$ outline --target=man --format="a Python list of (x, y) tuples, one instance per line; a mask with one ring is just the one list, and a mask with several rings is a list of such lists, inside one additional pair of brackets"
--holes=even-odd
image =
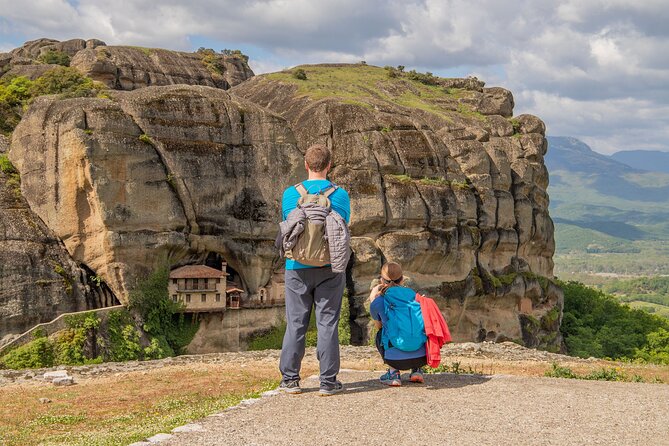
[[(338, 326), (345, 283), (345, 272), (334, 273), (330, 265), (319, 267), (309, 266), (287, 258), (285, 268), (286, 330), (284, 337), (280, 361), (280, 370), (282, 374), (281, 389), (288, 393), (295, 394), (301, 393), (300, 382), (300, 369), (305, 350), (305, 342), (312, 306), (315, 307), (317, 327), (317, 355), (320, 365), (320, 394), (324, 396), (332, 395), (343, 390), (343, 384), (336, 379), (340, 366), (340, 356), (338, 334)], [(337, 187), (332, 193), (333, 184), (326, 178), (331, 166), (331, 152), (325, 145), (313, 145), (305, 152), (305, 167), (308, 173), (308, 179), (301, 184), (309, 195), (328, 191), (332, 210), (340, 215), (348, 225), (350, 219), (350, 201), (348, 193), (343, 189)], [(301, 195), (294, 185), (284, 191), (282, 203), (282, 215), (284, 222), (290, 213), (296, 208)]]

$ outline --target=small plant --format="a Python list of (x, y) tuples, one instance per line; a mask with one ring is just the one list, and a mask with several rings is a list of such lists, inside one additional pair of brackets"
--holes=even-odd
[(292, 71), (292, 75), (295, 79), (302, 80), (307, 80), (307, 75), (303, 68), (298, 68)]
[(47, 64), (55, 64), (67, 67), (69, 67), (70, 63), (70, 57), (65, 53), (61, 51), (52, 50), (50, 49), (38, 57), (37, 61)]
[(510, 121), (513, 127), (513, 132), (514, 136), (516, 135), (520, 135), (520, 128), (521, 124), (519, 120), (515, 118), (510, 119)]
[(554, 362), (551, 365), (551, 369), (545, 372), (544, 376), (548, 377), (559, 378), (577, 379), (578, 375), (571, 369), (569, 367), (561, 366), (558, 363)]
[(412, 178), (409, 176), (405, 174), (400, 174), (398, 175), (389, 175), (390, 178), (393, 179), (398, 182), (404, 184), (409, 184), (412, 182)]
[(420, 178), (419, 182), (424, 185), (431, 186), (437, 186), (441, 187), (443, 186), (447, 186), (451, 183), (443, 177), (431, 178), (425, 177), (421, 179)]
[(438, 367), (434, 368), (427, 366), (424, 367), (424, 372), (428, 374), (445, 373), (459, 374), (478, 375), (483, 375), (484, 373), (475, 369), (468, 365), (467, 368), (462, 367), (461, 362), (452, 362), (450, 366), (445, 363), (441, 363)]
[(466, 190), (471, 188), (470, 184), (465, 180), (463, 181), (451, 180), (450, 184), (453, 189)]
[(73, 290), (73, 283), (72, 279), (69, 274), (64, 268), (63, 266), (56, 262), (52, 262), (53, 264), (53, 269), (55, 273), (61, 276), (67, 294), (72, 296)]
[(139, 136), (139, 140), (144, 143), (146, 144), (153, 145), (153, 142), (149, 135), (148, 135), (144, 133)]
[(249, 57), (250, 56), (245, 55), (241, 50), (235, 49), (234, 50), (230, 49), (223, 49), (221, 52), (223, 55), (241, 59), (248, 63)]
[(98, 288), (101, 287), (102, 283), (104, 283), (104, 281), (100, 275), (94, 275), (96, 276), (91, 276), (89, 277), (92, 283), (94, 283)]
[(385, 127), (381, 127), (380, 130), (381, 133), (388, 133), (392, 131), (393, 130), (391, 126), (383, 126)]
[(84, 133), (88, 135), (92, 135), (93, 134), (93, 130), (89, 129), (85, 129), (84, 132)]

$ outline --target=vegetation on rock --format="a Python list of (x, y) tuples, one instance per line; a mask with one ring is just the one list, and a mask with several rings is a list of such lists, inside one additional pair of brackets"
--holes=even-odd
[[(458, 99), (470, 96), (471, 92), (457, 88), (445, 88), (438, 83), (447, 79), (438, 78), (428, 73), (424, 74), (412, 72), (399, 76), (388, 76), (389, 71), (375, 66), (359, 64), (334, 68), (324, 65), (311, 65), (298, 67), (288, 70), (265, 75), (266, 79), (276, 80), (297, 85), (298, 94), (315, 99), (336, 98), (363, 106), (367, 106), (376, 101), (386, 101), (401, 106), (417, 108), (449, 119), (459, 113), (453, 109), (457, 107)], [(467, 108), (468, 114), (478, 119), (481, 115)], [(443, 105), (448, 102), (453, 103), (451, 107)]]
[(64, 98), (97, 96), (105, 89), (102, 85), (82, 75), (74, 68), (63, 66), (48, 71), (33, 81), (23, 76), (11, 77), (6, 77), (0, 80), (0, 132), (9, 133), (14, 129), (20, 120), (24, 107), (30, 104), (34, 98), (42, 95), (57, 94)]
[(50, 49), (38, 57), (38, 61), (47, 64), (55, 64), (64, 66), (68, 67), (70, 63), (70, 57), (65, 52)]
[(163, 268), (156, 271), (146, 279), (140, 282), (131, 295), (129, 310), (123, 309), (111, 311), (102, 320), (94, 311), (66, 317), (65, 321), (67, 328), (47, 337), (42, 333), (36, 333), (36, 339), (5, 354), (0, 360), (0, 368), (16, 369), (49, 367), (57, 365), (76, 365), (116, 361), (157, 359), (181, 354), (196, 333), (199, 325), (193, 322), (181, 312), (181, 306), (168, 298), (167, 290), (168, 268)]

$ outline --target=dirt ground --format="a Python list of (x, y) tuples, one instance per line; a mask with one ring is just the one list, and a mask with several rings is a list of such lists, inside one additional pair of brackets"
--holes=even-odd
[[(426, 444), (428, 440), (449, 444), (451, 438), (494, 444), (512, 444), (518, 426), (524, 426), (518, 434), (537, 436), (516, 444), (597, 444), (599, 437), (609, 444), (669, 444), (667, 412), (669, 405), (669, 385), (588, 381), (541, 378), (556, 363), (582, 375), (605, 368), (614, 369), (634, 380), (669, 383), (669, 367), (618, 363), (574, 358), (524, 348), (513, 344), (464, 344), (449, 345), (442, 351), (444, 367), (449, 373), (428, 376), (427, 386), (387, 390), (376, 381), (383, 365), (372, 347), (342, 347), (342, 379), (348, 383), (346, 393), (321, 400), (312, 393), (289, 399), (284, 395), (268, 398), (243, 410), (244, 415), (224, 411), (246, 398), (255, 397), (278, 384), (278, 351), (228, 353), (179, 357), (156, 361), (65, 367), (75, 379), (76, 386), (56, 387), (41, 378), (45, 370), (25, 371), (0, 371), (0, 444), (11, 446), (40, 444), (57, 445), (117, 445), (128, 444), (203, 418), (212, 437), (174, 437), (171, 444), (282, 444), (287, 414), (292, 423), (301, 426), (315, 425), (317, 413), (327, 421), (327, 413), (338, 413), (337, 418), (328, 422), (342, 429), (336, 432), (328, 425), (318, 426), (319, 438), (306, 428), (299, 430), (303, 444), (330, 444), (326, 433), (347, 440), (336, 444), (359, 444), (375, 441), (382, 432), (377, 430), (376, 413), (386, 411), (386, 418), (401, 426), (413, 422), (425, 426), (418, 415), (432, 413), (441, 433), (434, 437), (423, 436), (422, 431), (393, 432), (397, 443)], [(304, 383), (316, 389), (317, 381), (305, 379), (319, 372), (314, 349), (308, 349), (303, 365)], [(566, 432), (582, 425), (587, 432), (558, 435), (562, 428)], [(502, 435), (486, 423), (510, 427)], [(246, 437), (257, 431), (266, 432), (267, 436)], [(247, 417), (254, 422), (249, 424), (236, 417)], [(224, 417), (206, 417), (223, 412)], [(614, 431), (624, 442), (612, 437)], [(265, 410), (276, 412), (271, 418)]]

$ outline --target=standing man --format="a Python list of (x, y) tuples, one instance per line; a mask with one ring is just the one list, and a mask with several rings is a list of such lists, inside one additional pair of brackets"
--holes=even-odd
[[(286, 327), (280, 359), (280, 370), (282, 374), (281, 390), (293, 394), (301, 393), (300, 382), (300, 369), (305, 350), (305, 341), (312, 308), (315, 308), (317, 327), (317, 355), (320, 365), (320, 394), (324, 396), (332, 395), (343, 390), (343, 384), (336, 379), (340, 366), (340, 356), (338, 330), (343, 293), (345, 285), (345, 272), (333, 272), (333, 267), (329, 264), (322, 266), (311, 266), (300, 263), (287, 254), (285, 269)], [(334, 216), (343, 224), (348, 235), (347, 225), (350, 219), (350, 201), (348, 193), (327, 180), (327, 175), (331, 168), (331, 152), (325, 145), (317, 144), (309, 147), (305, 153), (305, 167), (308, 173), (308, 179), (296, 186), (291, 186), (284, 191), (282, 203), (282, 216), (285, 223), (292, 211), (296, 209), (301, 197), (311, 197), (316, 196), (325, 202), (324, 197), (329, 198), (330, 210), (339, 214)], [(328, 227), (328, 238), (333, 238)], [(330, 244), (339, 242), (330, 240)], [(327, 223), (332, 222), (328, 216)]]

